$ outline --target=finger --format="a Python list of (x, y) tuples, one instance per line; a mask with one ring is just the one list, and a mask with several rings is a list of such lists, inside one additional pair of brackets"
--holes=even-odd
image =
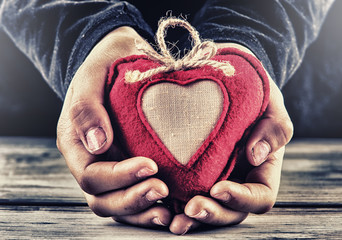
[(155, 227), (160, 226), (165, 227), (169, 225), (171, 221), (171, 216), (172, 218), (170, 211), (164, 207), (159, 205), (150, 208), (142, 212), (136, 214), (120, 216), (114, 216), (113, 219), (118, 222), (129, 224), (146, 227)]
[(180, 235), (184, 235), (188, 232), (197, 228), (201, 225), (201, 223), (194, 219), (189, 217), (184, 214), (179, 214), (175, 216), (174, 217), (169, 227), (170, 231), (175, 234)]
[[(92, 50), (74, 75), (67, 92), (58, 126), (60, 126), (59, 129), (72, 128), (76, 133), (78, 138), (89, 152), (95, 154), (101, 154), (107, 151), (111, 146), (113, 139), (113, 133), (109, 117), (104, 106), (104, 93), (105, 83), (109, 69), (113, 63), (118, 59), (127, 56), (140, 53), (135, 46), (136, 41), (144, 44), (152, 49), (146, 41), (144, 41), (134, 29), (129, 27), (120, 27), (107, 34)], [(68, 137), (58, 137), (63, 134), (63, 131), (58, 130), (57, 144), (63, 149), (65, 149), (63, 140)], [(65, 133), (64, 136), (70, 136)]]
[(202, 223), (218, 226), (232, 225), (237, 224), (243, 221), (248, 215), (248, 213), (236, 211), (223, 206), (212, 198), (201, 196), (196, 196), (190, 200), (187, 204), (184, 211), (188, 217), (193, 218)]
[(78, 173), (76, 178), (80, 184), (81, 188), (85, 191), (94, 195), (109, 191), (128, 187), (140, 181), (157, 173), (158, 172), (158, 168), (156, 163), (150, 159), (143, 157), (136, 157), (119, 162), (95, 162), (89, 165), (85, 168), (83, 172)]
[(165, 183), (158, 179), (151, 178), (130, 187), (126, 189), (109, 192), (99, 195), (92, 195), (84, 193), (86, 199), (89, 206), (95, 214), (103, 217), (118, 216), (129, 215), (138, 213), (153, 205), (157, 201), (167, 197), (168, 193), (168, 189)]
[(273, 154), (261, 165), (253, 169), (248, 175), (245, 184), (241, 184), (230, 181), (221, 181), (215, 184), (210, 191), (210, 195), (214, 198), (220, 201), (224, 205), (237, 211), (259, 213), (264, 213), (270, 210), (273, 206), (276, 200), (280, 183), (281, 169), (285, 146)]
[[(83, 191), (93, 195), (105, 192), (128, 187), (140, 181), (157, 173), (158, 171), (158, 166), (153, 160), (143, 157), (135, 157), (118, 162), (112, 161), (101, 161), (98, 156), (89, 154), (87, 150), (84, 149), (83, 144), (79, 142), (80, 143), (74, 143), (72, 151), (64, 151), (63, 154), (67, 164), (71, 172)], [(106, 158), (105, 155), (100, 157)], [(108, 159), (101, 159), (104, 160)]]
[[(75, 133), (72, 127), (61, 125), (58, 129), (59, 131), (57, 143), (58, 148), (63, 155), (70, 170), (82, 189), (84, 191), (90, 194), (97, 194), (108, 191), (114, 190), (120, 188), (127, 187), (147, 177), (155, 174), (158, 170), (156, 163), (150, 159), (142, 157), (138, 157), (119, 162), (111, 161), (117, 158), (112, 154), (108, 156), (106, 155), (97, 156), (91, 154), (85, 149), (83, 144)], [(113, 151), (108, 151), (115, 153), (115, 148)], [(110, 150), (115, 147), (113, 145)], [(109, 156), (113, 159), (108, 159)]]
[(270, 101), (268, 106), (263, 116), (259, 121), (253, 130), (246, 144), (246, 154), (249, 162), (254, 166), (258, 166), (262, 163), (267, 159), (268, 155), (276, 151), (280, 148), (284, 146), (289, 142), (292, 137), (293, 133), (293, 125), (285, 107), (282, 94), (278, 88), (273, 81), (270, 81)]
[(107, 78), (107, 74), (111, 65), (118, 57), (114, 54), (111, 56), (100, 54), (105, 51), (101, 49), (106, 45), (103, 42), (107, 42), (108, 36), (104, 38), (102, 44), (96, 45), (89, 55), (78, 69), (73, 78), (67, 92), (65, 102), (63, 108), (62, 115), (66, 115), (66, 119), (71, 120), (74, 128), (79, 138), (83, 143), (85, 147), (90, 153), (97, 154), (101, 154), (108, 150), (112, 143), (113, 139), (113, 133), (111, 123), (107, 112), (104, 106), (104, 95), (105, 83)]

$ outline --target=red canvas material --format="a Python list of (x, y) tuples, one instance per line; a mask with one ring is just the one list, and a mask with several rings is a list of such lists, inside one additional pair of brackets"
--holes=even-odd
[[(125, 83), (125, 75), (126, 71), (138, 70), (142, 72), (160, 66), (159, 63), (153, 62), (146, 55), (131, 56), (117, 60), (112, 66), (106, 86), (107, 104), (116, 136), (119, 140), (124, 151), (130, 156), (142, 156), (150, 158), (156, 162), (159, 168), (157, 177), (161, 179), (168, 185), (170, 193), (166, 202), (177, 212), (181, 212), (186, 202), (196, 195), (207, 195), (213, 185), (218, 181), (227, 179), (233, 170), (237, 160), (237, 152), (244, 142), (249, 131), (264, 112), (268, 104), (269, 98), (269, 81), (266, 73), (260, 62), (253, 56), (234, 48), (219, 49), (212, 60), (221, 61), (228, 61), (235, 69), (235, 74), (228, 78), (222, 71), (209, 66), (173, 72), (157, 74), (146, 80), (133, 83)], [(163, 144), (149, 124), (144, 115), (141, 105), (142, 95), (148, 86), (162, 82), (171, 82), (184, 86), (203, 79), (215, 81), (220, 87), (224, 97), (222, 113), (212, 132), (186, 165), (180, 164)]]

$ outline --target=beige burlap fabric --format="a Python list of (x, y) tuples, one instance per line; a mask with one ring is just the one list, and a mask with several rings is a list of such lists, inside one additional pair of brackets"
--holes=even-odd
[(145, 90), (142, 97), (142, 110), (147, 120), (162, 142), (168, 149), (178, 162), (184, 165), (186, 165), (214, 128), (222, 112), (224, 99), (222, 91), (220, 87), (216, 82), (209, 80), (202, 80), (183, 86), (168, 82), (163, 82), (152, 85)]

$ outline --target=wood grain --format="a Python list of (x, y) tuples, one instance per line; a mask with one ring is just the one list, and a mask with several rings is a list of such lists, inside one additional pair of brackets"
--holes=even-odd
[(26, 202), (51, 204), (56, 203), (84, 203), (83, 196), (76, 182), (73, 178), (67, 167), (63, 158), (55, 146), (55, 139), (17, 138), (2, 138), (0, 140), (0, 203)]
[(333, 139), (329, 140), (323, 139), (304, 139), (292, 141), (287, 147), (283, 164), (281, 184), (278, 196), (278, 204), (284, 204), (286, 203), (294, 205), (303, 204), (313, 205), (317, 204), (326, 205), (342, 205), (342, 139)]
[(59, 207), (17, 206), (0, 206), (0, 236), (5, 236), (5, 239), (114, 239), (118, 239), (122, 240), (129, 239), (199, 239), (304, 239), (341, 239), (342, 235), (342, 213), (340, 209), (306, 209), (276, 208), (264, 215), (255, 215), (251, 214), (244, 222), (236, 226), (217, 228), (208, 228), (193, 232), (181, 237), (174, 236), (166, 229), (147, 229), (130, 226), (117, 223), (108, 218), (100, 218), (91, 213), (87, 207)]

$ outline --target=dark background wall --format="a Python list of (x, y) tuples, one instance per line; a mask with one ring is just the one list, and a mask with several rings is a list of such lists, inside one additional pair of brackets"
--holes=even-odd
[[(301, 67), (283, 90), (287, 106), (295, 126), (295, 137), (342, 137), (342, 34), (341, 23), (342, 1), (337, 1), (331, 10), (318, 39), (310, 48)], [(44, 81), (29, 61), (15, 47), (5, 34), (0, 31), (0, 136), (55, 136), (55, 130), (62, 103)]]
[(37, 70), (33, 66), (29, 60), (20, 52), (17, 49), (4, 33), (0, 31), (0, 136), (8, 135), (27, 136), (55, 136), (56, 125), (62, 103), (44, 81)]
[(337, 0), (332, 7), (321, 30), (319, 37), (310, 47), (306, 53), (304, 60), (300, 68), (289, 82), (284, 88), (283, 91), (287, 107), (295, 126), (295, 136), (304, 137), (337, 137), (342, 138), (342, 26), (342, 1)]

